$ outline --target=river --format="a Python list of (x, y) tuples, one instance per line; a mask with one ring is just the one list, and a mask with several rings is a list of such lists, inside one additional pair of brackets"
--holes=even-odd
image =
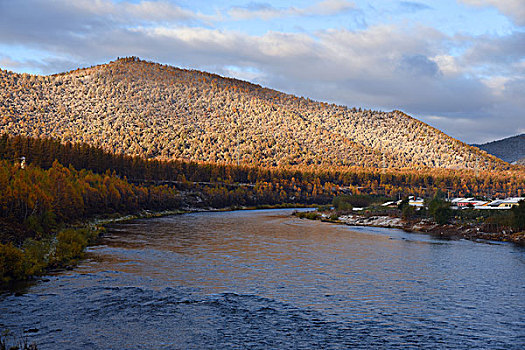
[(0, 294), (0, 329), (8, 329), (36, 343), (40, 349), (337, 349), (345, 348), (368, 349), (452, 348), (457, 349), (523, 349), (525, 344), (525, 249), (506, 243), (484, 243), (460, 240), (440, 240), (424, 234), (408, 233), (394, 229), (343, 226), (291, 217), (291, 210), (259, 210), (255, 211), (207, 212), (139, 220), (111, 226), (98, 245), (89, 248), (88, 255), (75, 269), (47, 276), (19, 293)]

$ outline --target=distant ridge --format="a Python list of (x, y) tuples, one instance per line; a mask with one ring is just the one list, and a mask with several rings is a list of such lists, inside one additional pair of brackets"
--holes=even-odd
[(83, 142), (102, 147), (108, 151), (159, 159), (178, 159), (222, 163), (235, 163), (268, 167), (338, 169), (350, 167), (397, 168), (423, 169), (433, 168), (493, 170), (509, 169), (510, 165), (491, 155), (448, 136), (442, 132), (399, 111), (386, 112), (365, 110), (320, 102), (287, 94), (247, 82), (198, 71), (181, 69), (129, 57), (93, 67), (47, 76), (21, 74), (0, 70), (0, 132), (39, 137), (53, 137), (65, 142)]
[(512, 163), (516, 163), (521, 165), (525, 165), (525, 134), (521, 134), (515, 136), (482, 144), (474, 144), (473, 146), (477, 147), (507, 162)]

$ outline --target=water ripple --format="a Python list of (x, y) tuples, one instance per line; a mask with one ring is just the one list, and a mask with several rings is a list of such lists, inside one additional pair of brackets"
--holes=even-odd
[(115, 225), (101, 243), (89, 249), (89, 258), (74, 270), (56, 274), (29, 288), (25, 294), (0, 294), (0, 328), (7, 328), (37, 342), (40, 349), (92, 349), (96, 348), (171, 349), (342, 349), (521, 349), (525, 343), (525, 250), (507, 244), (491, 245), (460, 241), (441, 241), (428, 236), (387, 229), (351, 228), (289, 218), (290, 210), (218, 213), (202, 213), (145, 220)]

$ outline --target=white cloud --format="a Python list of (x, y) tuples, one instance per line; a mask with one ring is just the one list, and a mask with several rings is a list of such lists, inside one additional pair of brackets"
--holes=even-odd
[(281, 17), (302, 16), (328, 16), (335, 15), (353, 10), (356, 8), (355, 3), (345, 0), (324, 0), (310, 6), (302, 8), (294, 7), (279, 8), (263, 3), (252, 3), (247, 6), (236, 6), (231, 8), (228, 12), (229, 16), (235, 20), (242, 20), (259, 19), (268, 20)]
[(468, 5), (480, 7), (485, 6), (493, 6), (497, 8), (501, 13), (507, 16), (512, 20), (519, 26), (525, 26), (525, 1), (521, 0), (459, 0)]
[(485, 79), (481, 79), (481, 80), (485, 85), (491, 89), (494, 94), (498, 96), (502, 96), (505, 91), (505, 87), (506, 83), (510, 81), (511, 78), (503, 76), (493, 76), (495, 77), (490, 77)]
[(446, 76), (450, 76), (452, 77), (462, 73), (462, 70), (454, 56), (446, 54), (442, 55), (437, 55), (431, 59), (438, 65), (440, 71)]
[(230, 17), (236, 20), (247, 20), (259, 18), (265, 20), (292, 15), (293, 15), (298, 11), (294, 8), (276, 8), (267, 4), (251, 4), (253, 5), (242, 7), (234, 7), (230, 9), (228, 13)]
[(303, 12), (308, 15), (334, 15), (350, 11), (356, 9), (356, 5), (352, 2), (344, 0), (324, 0), (317, 3), (310, 7), (306, 8)]

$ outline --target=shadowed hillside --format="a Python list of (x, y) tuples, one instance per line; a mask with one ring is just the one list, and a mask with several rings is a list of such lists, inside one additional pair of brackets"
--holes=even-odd
[(515, 136), (479, 145), (473, 145), (501, 159), (510, 163), (516, 162), (516, 163), (521, 165), (525, 165), (525, 134)]
[(101, 147), (111, 152), (161, 159), (182, 159), (275, 167), (309, 168), (358, 166), (362, 167), (421, 168), (429, 167), (459, 169), (464, 168), (492, 170), (508, 168), (508, 164), (485, 152), (454, 139), (431, 127), (398, 111), (382, 112), (363, 110), (319, 102), (286, 94), (256, 85), (203, 72), (186, 70), (143, 61), (133, 57), (118, 60), (111, 63), (52, 76), (38, 76), (0, 71), (0, 132), (38, 137), (53, 137), (65, 141), (84, 142)]

